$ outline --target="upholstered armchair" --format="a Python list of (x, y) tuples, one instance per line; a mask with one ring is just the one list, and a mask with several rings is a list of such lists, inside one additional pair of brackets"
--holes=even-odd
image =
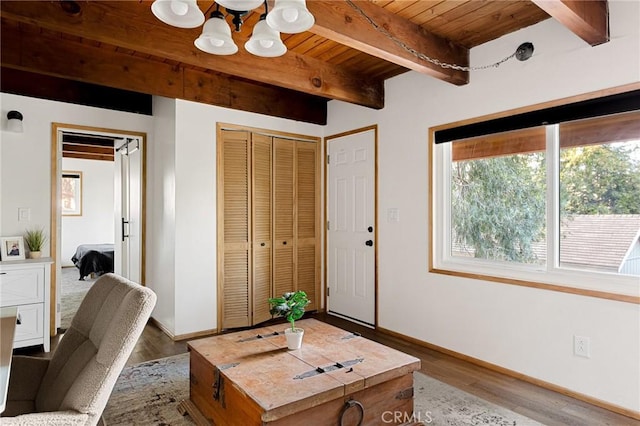
[(88, 291), (71, 323), (50, 359), (34, 357), (14, 356), (11, 368), (6, 408), (0, 420), (1, 425), (97, 425), (115, 384), (150, 316), (156, 302), (156, 294), (149, 289), (109, 272), (99, 278)]

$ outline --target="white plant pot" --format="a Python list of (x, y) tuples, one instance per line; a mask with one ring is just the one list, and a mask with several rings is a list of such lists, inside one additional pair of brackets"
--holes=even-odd
[(288, 349), (293, 350), (300, 349), (304, 333), (304, 330), (299, 328), (291, 329), (290, 327), (285, 330), (285, 335), (287, 342)]

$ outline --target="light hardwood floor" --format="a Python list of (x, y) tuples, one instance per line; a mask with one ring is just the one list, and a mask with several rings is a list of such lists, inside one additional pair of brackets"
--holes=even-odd
[[(422, 362), (421, 371), (426, 374), (476, 396), (519, 413), (549, 426), (598, 426), (602, 425), (621, 426), (640, 426), (640, 421), (618, 414), (573, 398), (476, 365), (468, 362), (353, 323), (330, 315), (316, 314), (315, 318), (348, 330), (359, 333), (365, 337), (420, 358)], [(148, 324), (128, 361), (128, 365), (187, 352), (187, 341), (174, 342), (156, 326)], [(52, 338), (52, 350), (54, 349), (60, 336)], [(40, 352), (34, 355), (46, 356)]]

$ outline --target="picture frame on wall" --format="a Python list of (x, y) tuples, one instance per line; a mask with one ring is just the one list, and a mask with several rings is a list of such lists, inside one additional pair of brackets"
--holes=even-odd
[(13, 236), (11, 237), (0, 237), (0, 257), (2, 261), (15, 260), (24, 260), (25, 258), (24, 240), (22, 236)]
[(61, 188), (61, 214), (64, 216), (82, 216), (82, 171), (62, 171)]

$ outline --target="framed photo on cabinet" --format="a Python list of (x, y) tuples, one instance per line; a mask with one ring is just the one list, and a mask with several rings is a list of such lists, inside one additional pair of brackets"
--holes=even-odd
[(2, 261), (15, 260), (24, 260), (25, 258), (24, 240), (22, 236), (14, 236), (10, 237), (0, 237), (0, 256)]

